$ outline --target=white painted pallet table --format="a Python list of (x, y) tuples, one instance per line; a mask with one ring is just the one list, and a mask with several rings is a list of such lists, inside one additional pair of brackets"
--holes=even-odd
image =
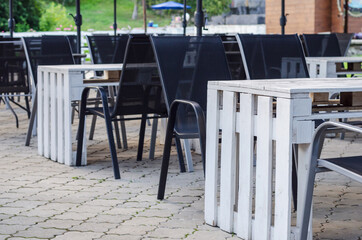
[[(327, 78), (322, 79), (245, 80), (241, 81), (216, 81), (208, 83), (207, 123), (205, 201), (205, 220), (207, 224), (218, 226), (223, 230), (236, 233), (240, 238), (261, 240), (278, 239), (297, 239), (298, 231), (302, 221), (301, 216), (304, 206), (305, 186), (307, 177), (309, 148), (315, 126), (313, 120), (320, 119), (330, 119), (362, 117), (362, 111), (313, 113), (310, 93), (321, 92), (362, 92), (362, 78)], [(291, 225), (292, 201), (292, 144), (298, 144), (298, 206), (296, 227)], [(221, 144), (219, 144), (219, 132), (221, 128), (222, 132)], [(254, 146), (255, 136), (257, 140)]]
[[(361, 66), (362, 62), (362, 57), (306, 57), (306, 61), (309, 72), (311, 78), (335, 78), (341, 75), (352, 74), (362, 74), (362, 70)], [(345, 62), (349, 68), (343, 69)]]
[[(71, 120), (71, 102), (75, 100), (80, 100), (82, 91), (87, 86), (117, 86), (118, 82), (91, 83), (87, 84), (83, 83), (85, 73), (92, 71), (117, 70), (122, 70), (122, 64), (89, 64), (85, 65), (65, 65), (43, 66), (38, 66), (38, 83), (37, 87), (38, 101), (38, 110), (37, 114), (38, 122), (38, 154), (55, 161), (69, 165), (75, 165), (75, 153), (71, 148), (76, 136), (72, 131)], [(86, 151), (85, 147), (86, 141), (84, 141), (82, 165), (86, 165)]]

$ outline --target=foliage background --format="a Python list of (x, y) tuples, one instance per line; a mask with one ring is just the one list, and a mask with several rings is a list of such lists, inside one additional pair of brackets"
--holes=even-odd
[[(16, 24), (15, 32), (28, 31), (31, 29), (38, 31), (55, 31), (61, 24), (63, 28), (71, 28), (74, 32), (74, 20), (67, 14), (72, 12), (75, 16), (75, 0), (13, 0), (13, 13)], [(94, 29), (95, 30), (110, 30), (113, 23), (113, 0), (81, 0), (81, 13), (83, 17), (83, 21), (82, 30)], [(117, 22), (119, 28), (138, 27), (143, 27), (143, 11), (141, 1), (142, 0), (117, 0)], [(182, 11), (176, 10), (153, 11), (149, 6), (167, 1), (166, 0), (146, 0), (147, 10), (147, 21), (151, 20), (161, 26), (170, 25), (172, 15), (182, 15)], [(221, 14), (227, 11), (231, 0), (203, 0), (203, 6), (209, 16)], [(9, 10), (8, 0), (0, 0), (0, 31), (8, 31), (8, 8)], [(192, 18), (196, 9), (196, 0), (188, 0), (186, 4), (192, 7), (188, 12)], [(138, 3), (138, 19), (134, 20), (131, 19), (135, 1)], [(183, 0), (174, 0), (178, 2), (183, 3)]]

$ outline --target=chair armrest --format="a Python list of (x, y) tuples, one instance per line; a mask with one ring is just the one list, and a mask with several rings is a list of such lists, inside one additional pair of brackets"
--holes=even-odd
[(100, 93), (100, 97), (102, 102), (102, 104), (106, 104), (108, 107), (108, 99), (106, 89), (105, 87), (89, 86), (90, 87), (85, 87), (82, 92), (81, 99), (81, 108), (87, 109), (86, 108), (86, 107), (89, 95), (89, 91), (92, 90), (90, 89), (98, 91)]

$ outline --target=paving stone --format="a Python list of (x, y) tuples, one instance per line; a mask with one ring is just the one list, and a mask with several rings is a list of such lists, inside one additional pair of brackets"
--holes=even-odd
[(125, 225), (138, 226), (144, 225), (149, 226), (156, 226), (160, 224), (169, 220), (169, 218), (155, 217), (142, 217), (138, 216), (136, 217), (135, 217), (122, 223), (122, 225), (127, 226)]
[(111, 235), (105, 235), (98, 239), (101, 240), (139, 240), (143, 238), (141, 236), (127, 235), (113, 235), (109, 234)]
[(85, 231), (85, 232), (89, 231), (103, 233), (108, 231), (109, 230), (118, 226), (118, 224), (106, 223), (98, 223), (90, 222), (86, 222), (79, 225), (74, 226), (69, 230), (78, 231)]
[(144, 235), (148, 232), (152, 230), (156, 227), (152, 226), (129, 226), (121, 225), (116, 228), (112, 229), (106, 233), (110, 234), (129, 235), (136, 235), (140, 236)]
[(52, 238), (56, 236), (56, 235), (60, 235), (64, 233), (66, 231), (61, 229), (49, 228), (48, 229), (37, 227), (32, 227), (32, 226), (24, 230), (16, 232), (18, 233), (12, 234), (15, 236), (27, 238), (31, 237), (36, 238)]
[(161, 238), (166, 238), (179, 239), (184, 238), (189, 234), (190, 234), (195, 230), (193, 229), (175, 228), (176, 229), (166, 228), (157, 228), (156, 230), (151, 232), (147, 234), (148, 237)]
[(6, 224), (0, 224), (0, 234), (5, 234), (10, 235), (16, 233), (18, 231), (20, 231), (25, 229), (29, 226), (25, 225), (20, 225), (10, 224), (12, 225)]
[(7, 219), (4, 220), (0, 223), (5, 224), (15, 224), (24, 225), (28, 225), (28, 226), (36, 224), (37, 222), (41, 222), (45, 220), (45, 218), (37, 217), (18, 216), (17, 216), (14, 216), (14, 217)]
[(101, 235), (102, 237), (102, 233), (88, 232), (73, 232), (69, 231), (62, 235), (57, 236), (54, 238), (52, 239), (59, 240), (68, 240), (72, 239), (81, 240), (87, 240), (100, 238)]
[(68, 220), (67, 221), (56, 219), (50, 219), (43, 222), (38, 223), (36, 226), (44, 228), (50, 228), (65, 229), (69, 229), (74, 226), (82, 223), (82, 221)]

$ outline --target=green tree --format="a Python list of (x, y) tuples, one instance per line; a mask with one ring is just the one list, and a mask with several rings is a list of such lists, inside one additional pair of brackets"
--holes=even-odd
[[(42, 6), (43, 0), (23, 0), (21, 1), (13, 1), (13, 15), (16, 23), (15, 27), (15, 31), (26, 31), (32, 28), (35, 30), (39, 30), (39, 19), (41, 15), (42, 10)], [(0, 31), (8, 31), (9, 6), (8, 1), (0, 1)]]
[(207, 14), (212, 16), (215, 15), (219, 15), (225, 12), (228, 12), (229, 10), (229, 6), (231, 2), (231, 0), (204, 0), (203, 3), (203, 9), (206, 10)]
[(41, 17), (40, 22), (40, 30), (43, 31), (53, 31), (58, 29), (56, 28), (60, 28), (62, 30), (65, 28), (70, 28), (70, 25), (74, 25), (73, 21), (70, 16), (68, 16), (66, 9), (63, 5), (53, 2), (52, 2), (47, 6), (46, 10)]

